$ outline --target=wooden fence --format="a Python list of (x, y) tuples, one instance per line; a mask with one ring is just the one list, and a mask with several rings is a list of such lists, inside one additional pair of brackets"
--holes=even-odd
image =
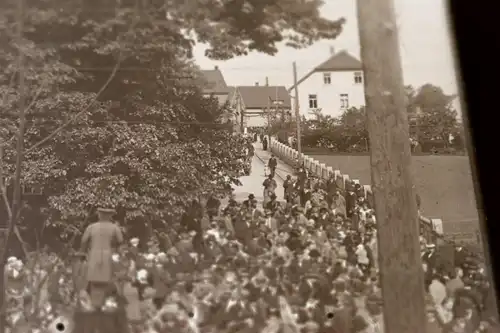
[[(335, 175), (336, 180), (340, 188), (345, 189), (346, 182), (351, 180), (359, 183), (359, 181), (351, 178), (348, 174), (343, 174), (340, 170), (336, 170), (304, 154), (299, 155), (298, 151), (290, 147), (279, 142), (275, 138), (270, 138), (270, 148), (273, 154), (274, 154), (287, 164), (295, 165), (299, 159), (304, 162), (305, 167), (313, 174), (318, 177), (324, 179), (328, 179), (331, 175)], [(427, 218), (421, 215), (419, 218), (421, 234), (426, 240), (429, 243), (437, 244), (441, 242), (448, 242), (453, 240), (445, 236), (443, 230), (443, 223), (441, 219), (437, 218)], [(373, 208), (373, 193), (370, 185), (363, 185), (363, 187), (366, 199)]]

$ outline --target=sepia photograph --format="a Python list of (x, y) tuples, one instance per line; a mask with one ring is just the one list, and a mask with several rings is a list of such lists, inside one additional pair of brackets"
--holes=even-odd
[(499, 314), (479, 202), (464, 99), (461, 89), (447, 0), (5, 0), (0, 3), (0, 266), (0, 333), (500, 333)]

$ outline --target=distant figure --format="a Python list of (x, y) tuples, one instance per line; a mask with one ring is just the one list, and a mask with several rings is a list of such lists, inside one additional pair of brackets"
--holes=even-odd
[(263, 150), (266, 151), (267, 151), (268, 145), (268, 140), (266, 136), (265, 135), (262, 141)]
[(104, 304), (106, 297), (111, 290), (113, 273), (112, 268), (112, 255), (123, 241), (123, 236), (119, 227), (112, 220), (113, 215), (116, 213), (114, 209), (102, 208), (98, 208), (98, 222), (93, 223), (87, 227), (82, 237), (81, 246), (82, 252), (87, 252), (87, 273), (86, 280), (88, 283), (88, 287), (92, 305), (96, 309), (100, 309)]
[(270, 171), (270, 175), (275, 176), (275, 172), (278, 164), (276, 157), (273, 155), (272, 155), (268, 162), (268, 166)]
[(265, 179), (263, 183), (264, 190), (263, 191), (263, 208), (265, 208), (267, 204), (267, 203), (271, 201), (271, 196), (274, 194), (277, 187), (277, 184), (272, 175), (270, 175)]

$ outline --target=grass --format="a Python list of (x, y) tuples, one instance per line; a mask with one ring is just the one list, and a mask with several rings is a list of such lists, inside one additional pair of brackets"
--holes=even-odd
[[(422, 215), (431, 218), (442, 218), (445, 233), (464, 233), (475, 232), (478, 226), (478, 215), (469, 161), (467, 156), (414, 156), (412, 163), (416, 186), (421, 199), (421, 207)], [(308, 155), (323, 163), (349, 175), (351, 179), (359, 179), (361, 184), (371, 184), (369, 156), (343, 156), (321, 155)]]

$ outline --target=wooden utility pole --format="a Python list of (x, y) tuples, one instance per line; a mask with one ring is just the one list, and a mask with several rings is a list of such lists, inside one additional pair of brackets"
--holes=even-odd
[(398, 36), (393, 0), (357, 0), (357, 10), (362, 60), (365, 78), (365, 92), (367, 107), (369, 136), (370, 140), (372, 185), (378, 228), (379, 267), (384, 307), (384, 319), (385, 333), (426, 333), (426, 318), (424, 296), (424, 284), (419, 242), (419, 225), (411, 165), (411, 152), (409, 138), (409, 128), (405, 102), (405, 94), (400, 57)]
[(293, 64), (294, 91), (295, 96), (294, 100), (294, 104), (296, 120), (297, 145), (297, 150), (299, 154), (299, 165), (301, 165), (302, 161), (300, 157), (302, 152), (301, 141), (301, 130), (300, 115), (299, 104), (298, 85), (296, 61)]

